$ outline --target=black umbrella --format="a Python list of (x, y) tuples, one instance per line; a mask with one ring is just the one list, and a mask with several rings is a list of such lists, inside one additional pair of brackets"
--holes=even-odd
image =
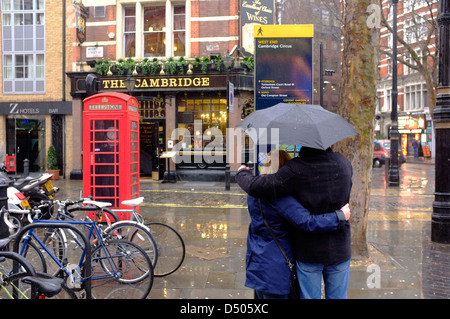
[[(280, 103), (271, 107), (256, 111), (246, 117), (238, 126), (248, 133), (253, 139), (258, 138), (257, 144), (275, 144), (298, 145), (324, 150), (333, 144), (345, 138), (359, 134), (344, 118), (317, 105), (305, 104), (294, 104)], [(271, 136), (271, 140), (267, 142), (267, 136)]]

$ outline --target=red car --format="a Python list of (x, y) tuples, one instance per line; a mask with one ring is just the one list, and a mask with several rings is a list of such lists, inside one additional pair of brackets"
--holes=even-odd
[[(390, 140), (377, 140), (374, 142), (373, 161), (373, 167), (381, 167), (384, 163), (385, 165), (385, 159), (390, 157)], [(406, 162), (403, 152), (399, 148), (398, 154), (399, 158), (398, 162), (399, 166)]]

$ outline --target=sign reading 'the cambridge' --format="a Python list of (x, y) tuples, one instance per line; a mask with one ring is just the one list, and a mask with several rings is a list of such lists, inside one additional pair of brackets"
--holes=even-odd
[(255, 26), (254, 34), (255, 40), (255, 109), (263, 109), (269, 107), (281, 102), (299, 104), (311, 104), (313, 92), (312, 84), (313, 58), (313, 42), (314, 30), (313, 25), (269, 25), (265, 26)]

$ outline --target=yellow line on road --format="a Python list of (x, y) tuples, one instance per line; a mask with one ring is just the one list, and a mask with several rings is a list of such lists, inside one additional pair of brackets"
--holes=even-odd
[(211, 194), (230, 195), (234, 195), (247, 196), (247, 194), (245, 193), (241, 193), (221, 192), (209, 192), (193, 190), (148, 190), (142, 189), (139, 191), (144, 192), (154, 192), (173, 193), (186, 193), (193, 194), (191, 193), (200, 194)]
[(184, 204), (166, 203), (143, 203), (139, 206), (152, 207), (164, 207), (185, 208), (209, 208), (228, 209), (233, 208), (243, 209), (247, 209), (247, 205), (232, 205), (228, 204), (222, 205), (188, 205)]

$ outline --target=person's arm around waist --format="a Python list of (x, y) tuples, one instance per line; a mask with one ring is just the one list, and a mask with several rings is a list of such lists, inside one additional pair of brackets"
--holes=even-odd
[(295, 201), (296, 203), (286, 201), (281, 204), (279, 212), (287, 222), (289, 222), (292, 226), (298, 230), (316, 233), (322, 233), (342, 229), (350, 218), (350, 209), (348, 203), (340, 209), (336, 211), (318, 215), (313, 215), (299, 203)]

